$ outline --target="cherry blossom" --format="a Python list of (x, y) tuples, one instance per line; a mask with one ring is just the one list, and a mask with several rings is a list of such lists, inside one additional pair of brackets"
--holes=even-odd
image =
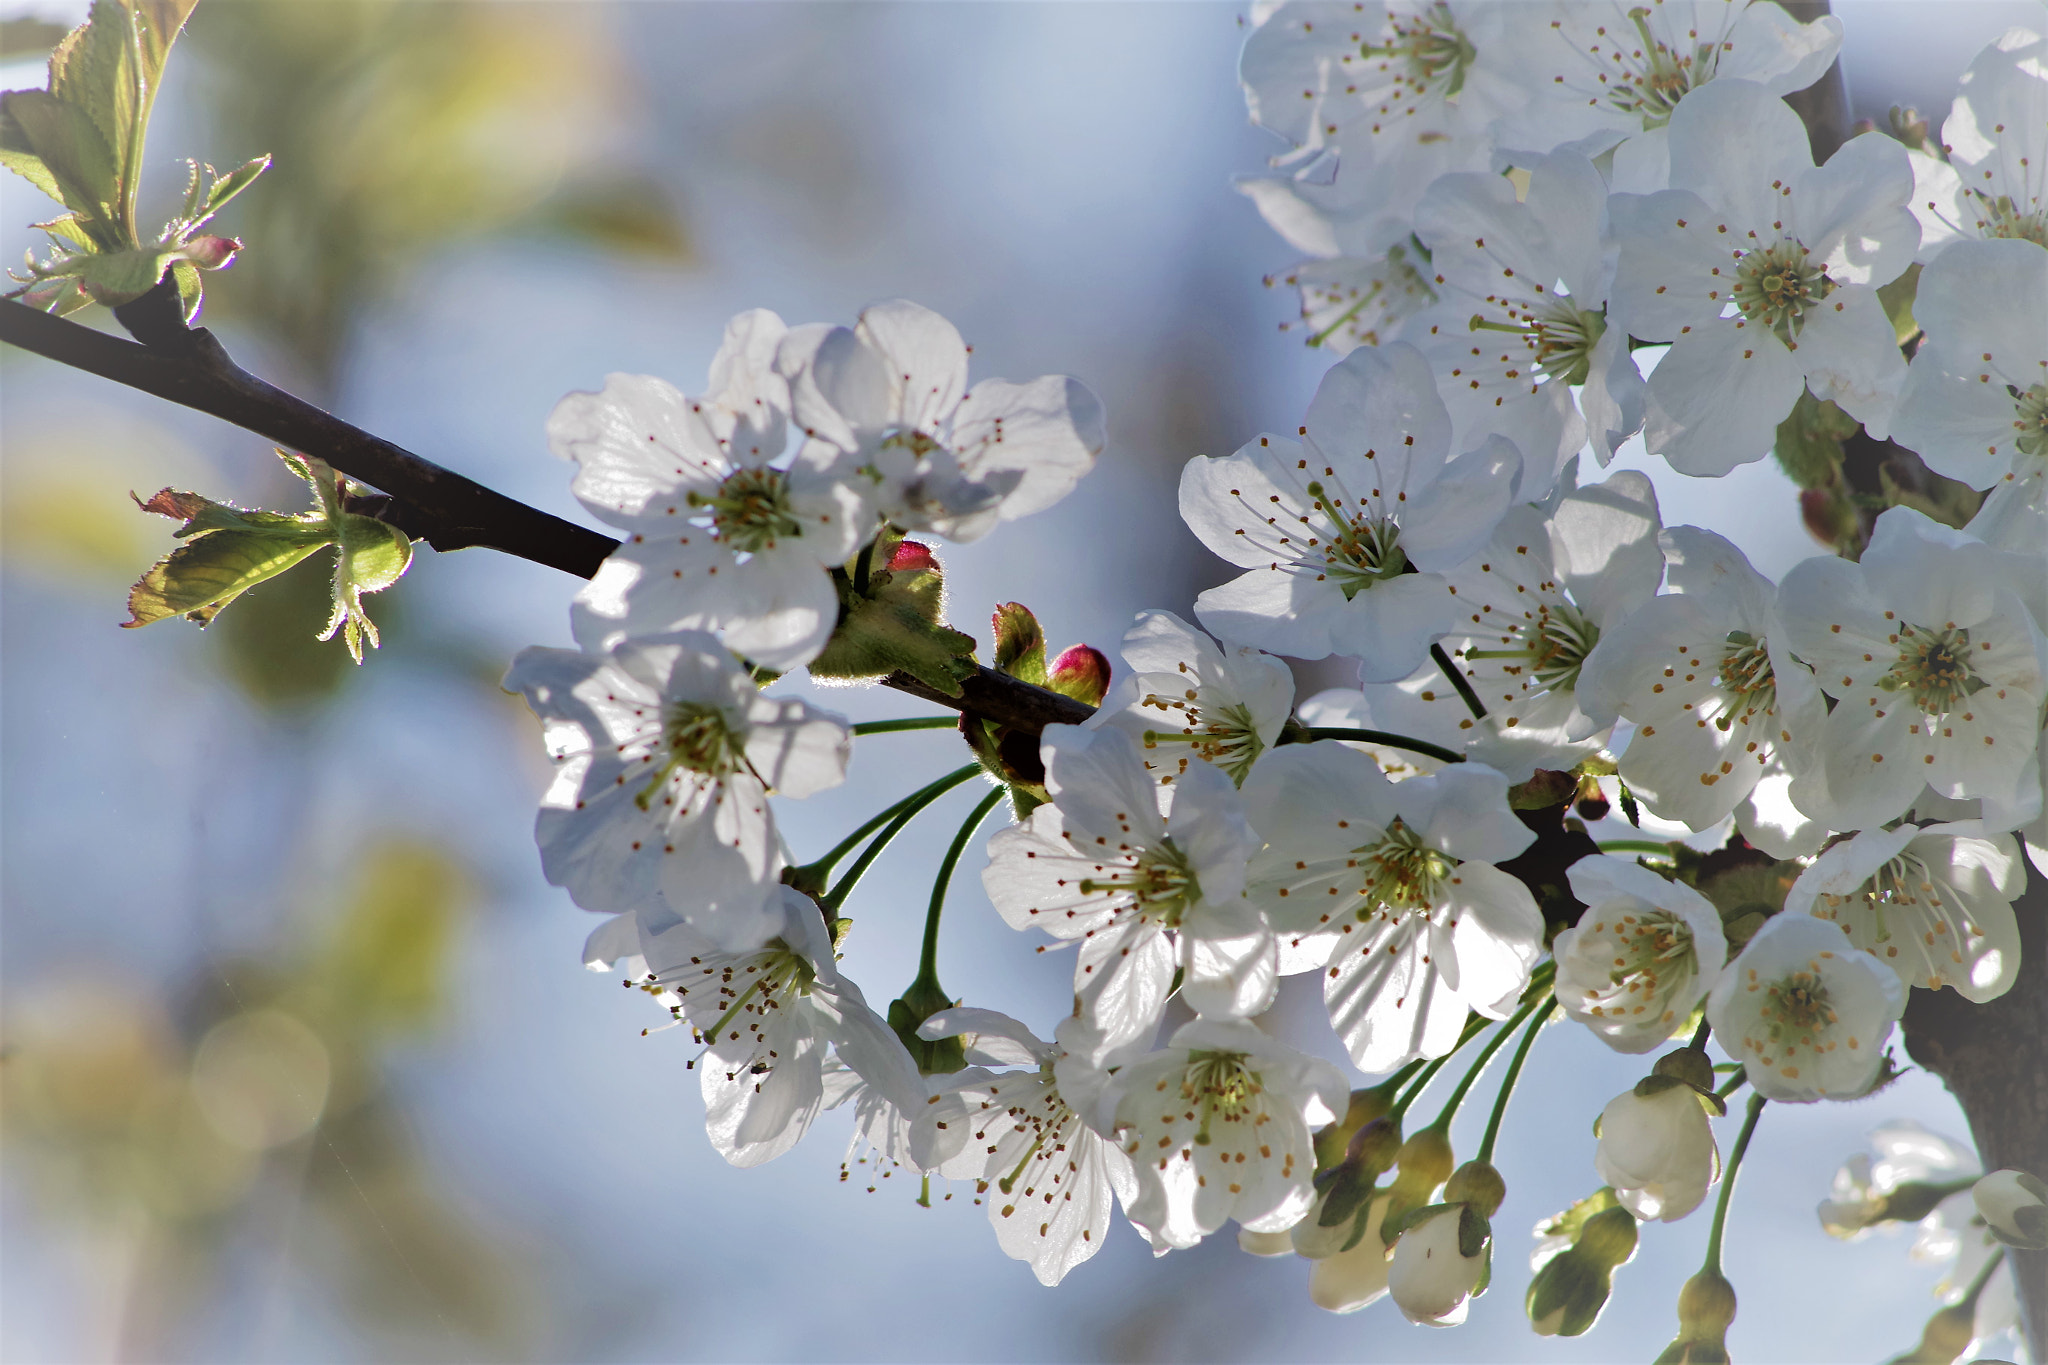
[(1874, 292), (1910, 265), (1919, 229), (1904, 205), (1912, 187), (1903, 147), (1881, 135), (1852, 138), (1822, 168), (1813, 167), (1805, 127), (1783, 102), (1761, 85), (1726, 79), (1711, 82), (1683, 99), (1670, 121), (1671, 189), (1647, 195), (1618, 194), (1609, 205), (1620, 254), (1611, 311), (1640, 340), (1674, 342), (1650, 377), (1646, 445), (1683, 473), (1716, 477), (1771, 450), (1776, 429), (1805, 388), (1834, 401), (1882, 437), (1905, 373), (1894, 330)]
[(1280, 1231), (1299, 1221), (1314, 1199), (1311, 1130), (1334, 1120), (1347, 1104), (1348, 1085), (1333, 1065), (1285, 1047), (1244, 1021), (1196, 1019), (1177, 1030), (1164, 1049), (1123, 1063), (1113, 1084), (1114, 1131), (1136, 1168), (1140, 1194), (1127, 1208), (1128, 1217), (1159, 1250), (1191, 1247), (1232, 1219), (1253, 1232)]
[(897, 300), (866, 308), (854, 328), (800, 328), (784, 340), (776, 359), (777, 370), (789, 380), (794, 419), (811, 442), (840, 454), (835, 467), (850, 468), (870, 481), (881, 515), (901, 529), (933, 533), (961, 542), (977, 539), (998, 525), (1045, 509), (1062, 499), (1090, 469), (1105, 443), (1101, 403), (1082, 383), (1063, 376), (1045, 376), (1022, 385), (991, 379), (967, 388), (968, 350), (951, 322), (918, 304)]
[(1466, 1205), (1447, 1204), (1438, 1206), (1404, 1231), (1394, 1247), (1388, 1269), (1388, 1289), (1397, 1305), (1412, 1324), (1443, 1327), (1464, 1323), (1472, 1296), (1488, 1267), (1490, 1248), (1468, 1254), (1465, 1249)]
[(1358, 658), (1372, 680), (1391, 680), (1411, 672), (1453, 620), (1440, 575), (1477, 551), (1508, 507), (1521, 461), (1511, 445), (1497, 437), (1449, 461), (1450, 422), (1425, 358), (1410, 346), (1356, 350), (1325, 375), (1296, 441), (1265, 435), (1226, 458), (1195, 457), (1182, 472), (1180, 513), (1205, 546), (1249, 572), (1198, 597), (1195, 614), (1221, 639), (1304, 658), (1340, 653)]
[(1640, 1220), (1669, 1222), (1684, 1218), (1702, 1203), (1707, 1191), (1720, 1177), (1722, 1163), (1700, 1093), (1672, 1077), (1652, 1077), (1650, 1083), (1622, 1093), (1604, 1108), (1599, 1119), (1595, 1166), (1600, 1178), (1614, 1188), (1617, 1200)]
[(1853, 1098), (1868, 1091), (1879, 1075), (1887, 1039), (1905, 1004), (1905, 989), (1896, 974), (1879, 959), (1844, 942), (1837, 928), (1808, 917), (1782, 914), (1769, 918), (1708, 994), (1707, 1013), (1715, 1039), (1732, 1058), (1745, 1064), (1750, 1084), (1765, 1098), (1786, 1101)]
[(1870, 829), (1827, 849), (1798, 879), (1786, 896), (1785, 913), (1803, 913), (1838, 924), (1850, 945), (1868, 951), (1892, 968), (1905, 985), (1934, 990), (1947, 986), (1978, 1003), (2001, 996), (2016, 981), (2021, 959), (2019, 928), (2011, 905), (2026, 883), (2020, 856), (2010, 835), (1985, 836), (1977, 823)]
[(1145, 764), (1163, 784), (1186, 772), (1191, 758), (1210, 762), (1240, 784), (1259, 757), (1276, 742), (1290, 714), (1294, 690), (1293, 675), (1280, 659), (1243, 646), (1225, 649), (1169, 611), (1142, 612), (1121, 645), (1128, 669), (1083, 728), (1114, 726), (1138, 741), (1145, 751)]
[(1557, 999), (1571, 1018), (1585, 1025), (1617, 1052), (1643, 1053), (1664, 1045), (1718, 980), (1728, 950), (1718, 910), (1695, 890), (1618, 857), (1599, 855), (1580, 859), (1566, 870), (1573, 893), (1586, 907), (1577, 924), (1558, 933), (1554, 945)]
[(1336, 743), (1320, 742), (1277, 749), (1247, 779), (1244, 800), (1255, 827), (1267, 831), (1268, 845), (1252, 862), (1247, 894), (1290, 941), (1289, 968), (1320, 968), (1331, 1020), (1359, 1070), (1386, 1072), (1417, 1056), (1441, 1056), (1456, 1044), (1470, 1009), (1498, 1019), (1512, 1012), (1543, 946), (1543, 921), (1528, 888), (1493, 865), (1521, 853), (1534, 837), (1507, 807), (1505, 778), (1470, 762), (1393, 785), (1368, 756)]
[(1773, 616), (1776, 590), (1727, 539), (1693, 527), (1674, 527), (1661, 534), (1669, 592), (1649, 600), (1607, 633), (1581, 673), (1576, 691), (1581, 706), (1599, 721), (1627, 718), (1636, 725), (1620, 761), (1621, 776), (1652, 814), (1701, 830), (1709, 829), (1743, 805), (1761, 778), (1804, 761), (1803, 744), (1825, 721), (1825, 705), (1810, 670), (1788, 658)]
[[(1652, 596), (1664, 569), (1655, 492), (1646, 475), (1622, 470), (1601, 483), (1565, 494), (1548, 517), (1536, 506), (1520, 505), (1503, 518), (1485, 551), (1445, 577), (1460, 620), (1443, 647), (1465, 672), (1489, 715), (1475, 727), (1473, 756), (1502, 768), (1513, 782), (1526, 780), (1536, 766), (1563, 770), (1600, 747), (1610, 726), (1581, 708), (1576, 691), (1582, 670), (1609, 630)], [(1419, 680), (1441, 714), (1462, 705), (1455, 692)]]
[(1235, 786), (1222, 771), (1197, 758), (1173, 781), (1164, 813), (1138, 745), (1119, 729), (1046, 726), (1041, 746), (1052, 803), (991, 839), (983, 882), (996, 909), (1014, 929), (1036, 929), (1079, 945), (1074, 979), (1081, 1012), (1102, 1034), (1090, 1056), (1096, 1060), (1126, 1043), (1149, 1040), (1178, 970), (1184, 999), (1201, 1014), (1236, 1018), (1259, 1012), (1270, 1003), (1277, 981), (1275, 938), (1243, 893), (1246, 861), (1258, 845)]
[[(920, 1037), (937, 1038), (965, 1035), (970, 1061), (982, 1062), (941, 1082), (916, 1121), (933, 1153), (932, 1168), (946, 1178), (975, 1180), (1004, 1253), (1030, 1264), (1040, 1283), (1051, 1286), (1102, 1248), (1116, 1204), (1127, 1206), (1138, 1196), (1136, 1178), (1126, 1152), (1091, 1129), (1060, 1091), (1058, 1074), (1066, 1049), (1040, 1040), (1019, 1022), (995, 1011), (958, 1007), (930, 1016), (919, 1028)], [(995, 1072), (990, 1065), (1017, 1068)]]
[(767, 799), (770, 790), (800, 798), (841, 782), (852, 745), (846, 723), (799, 700), (764, 697), (746, 670), (708, 634), (679, 632), (624, 640), (601, 654), (534, 647), (518, 655), (505, 681), (539, 715), (555, 772), (535, 825), (545, 874), (587, 909), (612, 912), (639, 910), (653, 922), (676, 917), (730, 949), (754, 948), (781, 923), (774, 882), (783, 864)]
[(2048, 246), (2048, 44), (2038, 32), (2016, 27), (1979, 53), (1961, 79), (1959, 91), (1941, 130), (1940, 156), (1920, 151), (1912, 155), (1915, 183), (1912, 208), (1922, 227), (1921, 260), (1933, 260), (1955, 242), (1977, 238), (2011, 238)]
[(1819, 686), (1837, 701), (1821, 729), (1815, 774), (1794, 781), (1793, 798), (1840, 831), (1870, 828), (1904, 812), (1925, 788), (1952, 799), (1985, 798), (1987, 827), (2011, 829), (2035, 817), (2040, 811), (2039, 768), (2035, 761), (2048, 648), (2019, 590), (2039, 593), (2039, 559), (1993, 550), (1906, 507), (1884, 512), (1860, 563), (1819, 556), (1794, 566), (1781, 585), (1778, 610), (1790, 649), (1813, 667)]
[(1626, 331), (1608, 326), (1605, 307), (1611, 264), (1603, 259), (1607, 237), (1607, 186), (1589, 159), (1567, 152), (1534, 159), (1524, 193), (1518, 198), (1516, 184), (1500, 174), (1449, 174), (1434, 182), (1415, 211), (1416, 235), (1431, 248), (1432, 282), (1444, 301), (1405, 329), (1429, 358), (1454, 425), (1454, 445), (1469, 447), (1485, 436), (1500, 435), (1514, 441), (1526, 460), (1518, 498), (1535, 501), (1547, 495), (1557, 471), (1591, 440), (1602, 465), (1643, 422), (1644, 380), (1630, 355)]
[(601, 393), (572, 393), (558, 404), (547, 425), (551, 449), (580, 466), (571, 488), (591, 512), (627, 533), (596, 578), (577, 595), (577, 640), (596, 649), (623, 635), (692, 628), (716, 631), (734, 651), (765, 667), (787, 669), (807, 662), (823, 649), (836, 623), (839, 599), (826, 570), (848, 558), (872, 529), (873, 514), (861, 490), (842, 479), (830, 451), (806, 449), (785, 460), (788, 388), (768, 366), (785, 330), (776, 315), (759, 309), (734, 318), (712, 368), (713, 396), (693, 400), (658, 378), (612, 374)]

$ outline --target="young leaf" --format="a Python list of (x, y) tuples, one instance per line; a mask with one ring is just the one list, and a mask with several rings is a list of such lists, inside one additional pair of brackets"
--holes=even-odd
[[(145, 116), (137, 60), (134, 15), (118, 0), (95, 0), (86, 22), (61, 41), (50, 56), (48, 95), (84, 116), (98, 132), (110, 155), (112, 174), (106, 219), (126, 231), (122, 245), (136, 245), (132, 216), (134, 187), (141, 147), (138, 123)], [(63, 178), (48, 149), (38, 143), (38, 149)]]
[(119, 167), (113, 151), (93, 119), (85, 111), (45, 90), (13, 91), (4, 96), (4, 106), (10, 122), (45, 169), (59, 191), (55, 197), (85, 219), (95, 241), (106, 249), (130, 244), (119, 237), (117, 206), (120, 201)]
[(360, 595), (392, 586), (410, 565), (410, 540), (396, 528), (366, 516), (344, 513), (338, 518), (339, 550), (334, 575), (334, 602), (329, 620), (319, 640), (331, 639), (338, 629), (343, 632), (347, 648), (357, 665), (362, 662), (362, 641), (366, 636), (372, 648), (381, 647), (378, 632), (362, 606)]
[(204, 625), (239, 594), (289, 569), (327, 543), (322, 535), (292, 536), (257, 530), (226, 530), (209, 533), (176, 549), (155, 565), (132, 587), (128, 601), (131, 619), (120, 624), (125, 628), (136, 628), (179, 614)]
[(205, 222), (213, 216), (228, 202), (248, 186), (271, 165), (271, 158), (268, 154), (255, 158), (225, 175), (215, 179), (208, 190), (203, 205), (203, 215), (192, 226)]

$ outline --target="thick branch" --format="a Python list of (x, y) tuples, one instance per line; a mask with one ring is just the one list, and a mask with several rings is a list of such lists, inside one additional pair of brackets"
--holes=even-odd
[[(1786, 95), (1786, 101), (1806, 124), (1811, 152), (1816, 165), (1823, 163), (1849, 138), (1851, 132), (1846, 84), (1839, 57), (1821, 78), (1807, 89)], [(1828, 0), (1779, 0), (1783, 9), (1800, 22), (1810, 22), (1829, 13)]]
[[(243, 370), (206, 329), (186, 329), (176, 315), (174, 298), (161, 289), (117, 310), (117, 317), (148, 345), (120, 339), (10, 300), (0, 300), (0, 341), (215, 417), (316, 458), (389, 496), (359, 498), (353, 505), (444, 551), (473, 547), (491, 548), (588, 578), (618, 544), (611, 538), (518, 502), (341, 420)], [(882, 680), (892, 688), (1032, 734), (1052, 723), (1078, 724), (1094, 712), (1092, 706), (984, 668), (963, 683), (963, 697), (951, 698), (901, 673)]]

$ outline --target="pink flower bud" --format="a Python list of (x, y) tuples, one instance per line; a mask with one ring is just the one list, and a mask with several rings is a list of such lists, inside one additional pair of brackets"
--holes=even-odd
[(211, 235), (201, 235), (190, 239), (182, 244), (181, 251), (185, 258), (199, 268), (210, 270), (223, 268), (231, 263), (242, 245), (238, 239)]
[(1109, 685), (1111, 666), (1103, 654), (1088, 645), (1075, 645), (1062, 652), (1054, 661), (1048, 672), (1048, 686), (1053, 690), (1091, 705), (1099, 705)]
[(887, 566), (890, 572), (938, 571), (941, 567), (929, 547), (921, 543), (907, 539), (900, 542), (893, 552)]

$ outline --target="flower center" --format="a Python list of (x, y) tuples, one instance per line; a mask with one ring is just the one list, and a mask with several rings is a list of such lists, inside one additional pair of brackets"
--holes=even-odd
[(1362, 56), (1381, 59), (1379, 68), (1392, 78), (1398, 89), (1413, 98), (1453, 98), (1461, 92), (1469, 68), (1476, 57), (1476, 49), (1458, 27), (1447, 3), (1440, 0), (1417, 13), (1389, 15), (1386, 43), (1361, 45)]
[(2031, 212), (2024, 212), (2011, 196), (2001, 195), (1994, 198), (1980, 195), (1979, 200), (1987, 216), (1981, 225), (1986, 237), (2027, 240), (2041, 246), (2048, 246), (2048, 209), (2036, 208)]
[(738, 469), (723, 480), (715, 494), (690, 493), (689, 504), (709, 514), (720, 539), (737, 552), (752, 553), (774, 548), (778, 541), (802, 535), (802, 524), (791, 512), (788, 476), (782, 471), (761, 466)]
[(1181, 712), (1187, 722), (1180, 734), (1149, 729), (1144, 732), (1144, 745), (1149, 751), (1161, 743), (1185, 743), (1191, 745), (1196, 755), (1224, 770), (1239, 786), (1265, 747), (1248, 707), (1242, 703), (1205, 708), (1197, 705), (1192, 689), (1185, 698), (1174, 698), (1155, 693), (1147, 694), (1141, 706), (1168, 713)]
[(1788, 1033), (1800, 1035), (1796, 1041), (1812, 1043), (1812, 1035), (1837, 1022), (1839, 1018), (1830, 1003), (1828, 991), (1815, 972), (1797, 971), (1765, 988), (1769, 1001), (1760, 1011), (1772, 1043), (1786, 1042)]
[(1732, 297), (1745, 318), (1769, 328), (1789, 346), (1802, 328), (1806, 311), (1828, 295), (1834, 286), (1821, 265), (1812, 261), (1806, 248), (1795, 240), (1784, 239), (1768, 247), (1740, 254)]
[(1184, 1101), (1199, 1108), (1200, 1124), (1193, 1140), (1196, 1145), (1208, 1145), (1212, 1140), (1210, 1130), (1212, 1121), (1219, 1117), (1229, 1124), (1254, 1118), (1254, 1111), (1263, 1107), (1260, 1098), (1263, 1092), (1260, 1076), (1247, 1067), (1248, 1053), (1192, 1051), (1182, 1079), (1181, 1094)]
[(1168, 835), (1157, 848), (1145, 850), (1127, 867), (1116, 869), (1103, 877), (1082, 880), (1079, 888), (1086, 894), (1128, 895), (1143, 917), (1158, 919), (1171, 929), (1177, 927), (1185, 913), (1201, 900), (1201, 889), (1186, 856)]
[(635, 800), (646, 811), (657, 793), (679, 769), (694, 772), (718, 779), (747, 769), (742, 738), (733, 731), (722, 709), (702, 702), (680, 702), (670, 708), (663, 720), (661, 748), (667, 756)]
[(1735, 702), (1715, 722), (1725, 733), (1737, 719), (1745, 721), (1760, 713), (1768, 715), (1775, 710), (1775, 685), (1774, 674), (1765, 643), (1746, 632), (1737, 630), (1728, 634), (1724, 653), (1718, 668), (1718, 684)]
[(1604, 310), (1582, 310), (1567, 298), (1551, 298), (1533, 312), (1514, 303), (1507, 304), (1508, 322), (1496, 322), (1475, 314), (1469, 321), (1469, 329), (1506, 332), (1519, 336), (1530, 353), (1530, 366), (1547, 381), (1560, 381), (1572, 385), (1582, 385), (1589, 375), (1591, 354), (1607, 327)]
[(2019, 433), (2014, 443), (2022, 453), (2036, 457), (2048, 457), (2048, 384), (2036, 384), (2024, 392), (2019, 391), (2016, 386), (2009, 385), (2008, 389), (2015, 401), (2014, 427)]
[(1931, 886), (1931, 875), (1922, 858), (1902, 853), (1877, 870), (1862, 886), (1844, 896), (1823, 892), (1815, 909), (1816, 917), (1839, 921), (1844, 906), (1853, 907), (1858, 922), (1850, 925), (1852, 942), (1869, 950), (1892, 939), (1887, 911), (1900, 912), (1910, 917), (1920, 913), (1922, 889)]
[(1964, 699), (1987, 686), (1986, 681), (1976, 676), (1968, 658), (1969, 630), (1950, 626), (1937, 630), (1909, 625), (1902, 625), (1898, 633), (1899, 659), (1876, 685), (1885, 691), (1908, 693), (1924, 714), (1944, 715)]
[(1427, 913), (1435, 903), (1442, 883), (1459, 862), (1428, 846), (1397, 817), (1389, 826), (1381, 842), (1354, 850), (1364, 879), (1359, 892), (1365, 901), (1357, 915), (1363, 921), (1378, 911)]
[(1705, 41), (1679, 49), (1654, 35), (1648, 21), (1653, 11), (1646, 6), (1637, 6), (1629, 16), (1638, 34), (1640, 46), (1630, 49), (1615, 45), (1609, 55), (1620, 68), (1603, 82), (1602, 90), (1609, 106), (1625, 114), (1639, 117), (1645, 131), (1664, 126), (1685, 94), (1715, 75), (1721, 44)]
[(1346, 516), (1319, 481), (1311, 481), (1305, 489), (1336, 530), (1322, 548), (1328, 576), (1339, 585), (1347, 600), (1375, 584), (1406, 573), (1409, 562), (1399, 544), (1399, 524), (1392, 519), (1368, 514)]
[(1618, 963), (1609, 973), (1610, 982), (1618, 986), (1633, 978), (1642, 980), (1651, 991), (1655, 990), (1659, 970), (1664, 964), (1680, 962), (1693, 951), (1690, 930), (1677, 918), (1651, 906), (1620, 916), (1614, 927)]
[(1500, 649), (1465, 649), (1462, 653), (1466, 659), (1498, 659), (1523, 661), (1504, 665), (1502, 670), (1513, 677), (1526, 672), (1542, 687), (1556, 692), (1574, 689), (1583, 662), (1600, 638), (1599, 627), (1568, 602), (1541, 604), (1534, 619), (1515, 629), (1516, 646)]

